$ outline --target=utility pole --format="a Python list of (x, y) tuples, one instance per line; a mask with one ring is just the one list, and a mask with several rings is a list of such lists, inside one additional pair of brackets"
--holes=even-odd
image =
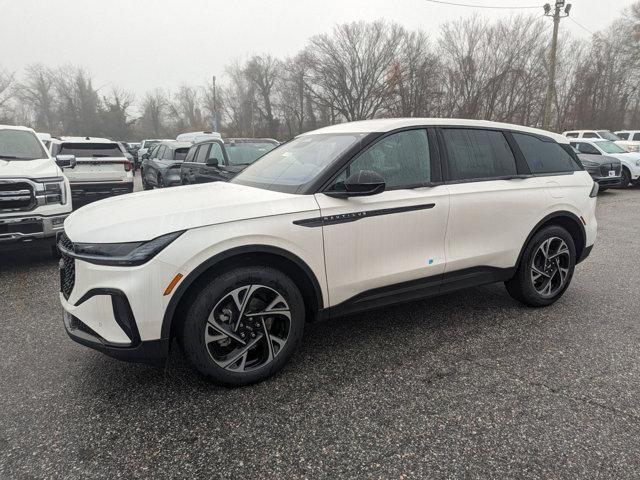
[[(544, 4), (544, 16), (552, 16), (553, 20), (553, 30), (550, 53), (550, 57), (549, 74), (545, 101), (543, 121), (543, 129), (550, 130), (551, 118), (552, 103), (555, 92), (556, 59), (557, 49), (557, 41), (560, 19), (568, 16), (571, 9), (571, 4), (565, 4), (565, 0), (556, 0), (552, 13), (550, 4)], [(561, 14), (562, 7), (564, 7), (564, 15)]]
[(212, 77), (212, 85), (213, 105), (213, 109), (212, 130), (215, 132), (219, 131), (218, 130), (218, 118), (217, 113), (216, 90), (216, 77), (214, 74)]

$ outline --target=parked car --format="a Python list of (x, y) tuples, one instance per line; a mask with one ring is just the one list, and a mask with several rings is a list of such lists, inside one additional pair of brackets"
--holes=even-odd
[(616, 136), (618, 136), (621, 140), (625, 141), (630, 142), (630, 146), (626, 149), (632, 152), (636, 152), (640, 151), (640, 130), (623, 130), (614, 132)]
[(133, 165), (126, 157), (119, 144), (106, 138), (88, 137), (62, 137), (58, 139), (53, 139), (50, 147), (52, 155), (73, 155), (76, 160), (75, 168), (66, 170), (65, 174), (69, 180), (75, 208), (90, 202), (111, 196), (129, 193), (133, 192)]
[(622, 168), (620, 160), (610, 156), (603, 155), (593, 146), (585, 143), (580, 146), (584, 152), (582, 152), (576, 148), (576, 152), (584, 168), (599, 185), (599, 191), (602, 192), (611, 187), (620, 186)]
[(135, 160), (133, 156), (128, 150), (126, 142), (117, 141), (116, 143), (118, 144), (120, 148), (126, 159), (130, 161), (132, 165), (133, 169), (134, 174), (135, 173), (136, 167)]
[(73, 168), (76, 160), (71, 156), (58, 156), (57, 165), (32, 129), (23, 127), (0, 125), (0, 250), (12, 249), (21, 246), (33, 246), (39, 243), (48, 243), (51, 248), (55, 246), (54, 236), (63, 230), (63, 222), (72, 209), (71, 192), (69, 182), (63, 174), (61, 167)]
[(190, 132), (179, 134), (176, 138), (177, 141), (184, 141), (188, 142), (195, 143), (202, 141), (214, 139), (222, 139), (220, 133), (211, 131), (199, 131), (197, 132)]
[(205, 141), (199, 142), (192, 145), (185, 159), (181, 165), (180, 172), (181, 181), (183, 185), (221, 181), (228, 181), (236, 175), (246, 167), (245, 165), (234, 165), (230, 163), (223, 141), (218, 139), (211, 139)]
[(138, 162), (141, 163), (146, 157), (146, 155), (150, 147), (159, 143), (163, 140), (161, 139), (146, 139), (141, 141), (140, 146), (138, 150)]
[(231, 165), (240, 165), (247, 166), (251, 164), (260, 157), (273, 149), (280, 144), (277, 140), (266, 138), (228, 138), (224, 140), (225, 148)]
[(566, 137), (537, 129), (478, 120), (416, 119), (381, 119), (336, 125), (305, 133), (269, 152), (230, 181), (138, 193), (130, 198), (106, 200), (75, 212), (65, 221), (65, 234), (58, 243), (64, 259), (61, 277), (65, 327), (72, 339), (117, 358), (151, 362), (166, 357), (172, 337), (178, 339), (194, 369), (217, 382), (236, 386), (261, 381), (281, 369), (299, 344), (307, 322), (504, 280), (510, 295), (527, 306), (543, 307), (556, 302), (569, 286), (576, 264), (588, 257), (596, 237), (595, 209), (598, 186), (580, 164)]
[(149, 158), (145, 163), (144, 167), (141, 171), (141, 176), (143, 188), (147, 190), (155, 187), (159, 188), (173, 186), (181, 184), (181, 166), (191, 146), (191, 143), (185, 142), (172, 141), (170, 142), (161, 142), (154, 151), (153, 158)]
[(571, 139), (570, 142), (578, 151), (592, 155), (606, 155), (618, 159), (622, 165), (620, 187), (625, 188), (631, 183), (636, 184), (640, 184), (640, 153), (636, 153), (628, 152), (621, 147), (614, 143), (606, 140), (596, 139), (583, 139), (577, 140)]
[(640, 149), (640, 141), (631, 141), (627, 139), (623, 139), (615, 134), (607, 130), (577, 130), (573, 131), (567, 131), (562, 134), (571, 139), (575, 138), (586, 139), (599, 139), (608, 140), (615, 143), (620, 146), (625, 150), (631, 152), (638, 152)]

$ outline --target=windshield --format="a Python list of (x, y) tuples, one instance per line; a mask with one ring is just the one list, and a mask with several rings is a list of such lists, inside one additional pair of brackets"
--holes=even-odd
[(294, 139), (265, 154), (259, 160), (248, 167), (231, 181), (235, 183), (288, 193), (297, 193), (307, 184), (316, 178), (335, 160), (367, 135), (363, 133), (350, 133), (346, 134), (318, 134), (301, 136)]
[(621, 140), (618, 136), (608, 131), (604, 130), (605, 131), (599, 131), (597, 132), (600, 137), (606, 140), (612, 141), (617, 141)]
[(596, 143), (598, 147), (606, 153), (628, 153), (628, 152), (619, 146), (614, 143), (610, 141), (600, 141), (596, 142), (593, 143)]
[(242, 142), (244, 143), (234, 143), (224, 144), (228, 155), (229, 163), (233, 165), (248, 165), (253, 163), (257, 159), (268, 152), (272, 150), (277, 146), (272, 143), (262, 142), (249, 143)]
[(43, 149), (39, 140), (32, 132), (23, 130), (4, 129), (0, 129), (0, 160), (31, 160), (49, 158)]
[(80, 158), (122, 157), (124, 154), (117, 143), (62, 143), (58, 154), (65, 155), (74, 155)]

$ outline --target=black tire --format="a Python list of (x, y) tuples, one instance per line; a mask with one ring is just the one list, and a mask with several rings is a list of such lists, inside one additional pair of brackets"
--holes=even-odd
[[(179, 339), (186, 358), (197, 371), (213, 382), (229, 386), (241, 386), (259, 382), (271, 376), (281, 369), (299, 345), (303, 334), (305, 319), (305, 308), (303, 298), (294, 282), (281, 271), (265, 265), (256, 265), (237, 268), (215, 276), (196, 295), (187, 312), (179, 334)], [(233, 298), (233, 293), (246, 287), (251, 286), (244, 295), (251, 295), (245, 311), (264, 309), (269, 300), (258, 298), (262, 295), (279, 294), (284, 300), (283, 306), (288, 308), (290, 318), (284, 343), (270, 341), (271, 335), (265, 335), (265, 330), (273, 334), (275, 326), (281, 328), (273, 338), (285, 337), (283, 326), (287, 321), (285, 315), (250, 317), (241, 316), (236, 304), (232, 300), (245, 301), (244, 297), (240, 300), (240, 294)], [(233, 333), (238, 339), (241, 334), (248, 343), (244, 345), (223, 334), (217, 326), (230, 327), (225, 330)], [(228, 367), (221, 365), (247, 348), (250, 342), (255, 342), (244, 358), (240, 357)], [(259, 327), (248, 325), (251, 321), (262, 322)], [(215, 328), (209, 321), (210, 317), (217, 323)], [(249, 337), (258, 334), (254, 341)], [(220, 349), (227, 355), (219, 354)], [(277, 311), (287, 311), (282, 307)], [(210, 340), (214, 338), (227, 337), (216, 340)], [(229, 305), (227, 309), (220, 306)], [(255, 292), (251, 293), (254, 286)]]
[(151, 186), (149, 186), (145, 179), (145, 176), (141, 169), (141, 181), (143, 189), (144, 190), (150, 190), (151, 188)]
[(156, 181), (158, 189), (159, 188), (164, 188), (163, 180), (161, 174), (158, 174)]
[[(514, 277), (505, 283), (509, 295), (516, 300), (530, 307), (544, 307), (552, 304), (562, 296), (571, 282), (576, 262), (576, 253), (574, 241), (569, 232), (560, 226), (553, 225), (544, 228), (535, 234), (526, 246)], [(566, 267), (567, 271), (563, 284), (559, 285), (557, 291), (550, 291), (548, 295), (544, 295), (539, 292), (534, 284), (533, 275), (535, 275), (533, 268), (533, 263), (540, 248), (547, 240), (556, 238), (564, 241), (568, 250), (568, 254), (563, 254), (563, 258), (566, 262), (563, 267)], [(551, 270), (538, 277), (544, 281), (553, 270)], [(559, 269), (551, 275), (561, 275)], [(552, 276), (557, 282), (559, 277)]]
[(621, 177), (621, 181), (619, 187), (620, 188), (627, 188), (629, 185), (631, 181), (631, 177), (630, 172), (626, 167), (622, 167)]

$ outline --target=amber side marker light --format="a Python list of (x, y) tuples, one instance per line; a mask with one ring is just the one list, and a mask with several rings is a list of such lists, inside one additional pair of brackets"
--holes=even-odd
[(584, 217), (580, 216), (580, 218), (583, 224), (586, 226), (587, 224), (586, 219), (585, 221)]
[(170, 295), (173, 290), (183, 277), (183, 275), (179, 273), (172, 279), (172, 280), (166, 288), (163, 295), (165, 296)]

